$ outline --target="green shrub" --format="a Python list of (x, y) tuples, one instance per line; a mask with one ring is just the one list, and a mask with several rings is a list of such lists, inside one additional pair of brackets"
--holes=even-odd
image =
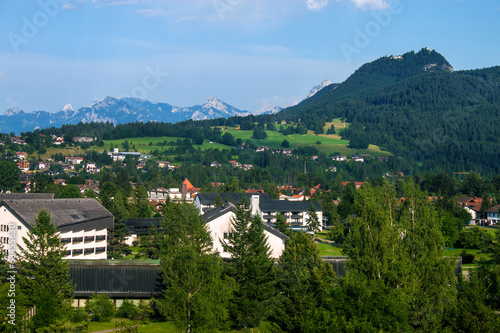
[(481, 228), (477, 226), (472, 226), (474, 227), (466, 228), (462, 229), (460, 233), (458, 243), (459, 247), (471, 249), (481, 249), (488, 246), (492, 243), (492, 236), (488, 231)]
[(126, 299), (118, 309), (116, 313), (116, 317), (121, 318), (136, 319), (138, 316), (138, 312), (137, 308), (131, 301), (127, 300)]
[(92, 319), (93, 321), (102, 322), (106, 322), (110, 321), (113, 317), (115, 313), (115, 308), (113, 303), (107, 295), (103, 294), (99, 295), (93, 294), (89, 302), (85, 305), (85, 309), (93, 314)]
[(75, 309), (73, 312), (71, 319), (71, 320), (74, 323), (87, 322), (89, 321), (89, 316), (87, 312), (83, 309)]

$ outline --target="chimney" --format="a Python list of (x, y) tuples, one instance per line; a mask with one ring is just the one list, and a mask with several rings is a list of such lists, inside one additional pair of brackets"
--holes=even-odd
[(258, 195), (252, 195), (251, 198), (251, 203), (250, 207), (252, 216), (259, 215), (260, 207), (259, 208), (260, 202), (260, 196)]
[(187, 196), (187, 184), (183, 182), (182, 184), (181, 182), (181, 196), (183, 200), (185, 200)]

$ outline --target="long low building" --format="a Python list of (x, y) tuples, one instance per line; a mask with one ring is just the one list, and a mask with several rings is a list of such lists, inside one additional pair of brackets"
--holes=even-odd
[(8, 255), (9, 245), (14, 241), (18, 247), (24, 245), (23, 238), (28, 238), (28, 234), (35, 224), (35, 220), (41, 210), (45, 210), (50, 214), (51, 222), (55, 225), (67, 252), (63, 259), (107, 259), (107, 251), (108, 230), (114, 227), (114, 216), (96, 200), (87, 198), (71, 199), (53, 199), (53, 197), (30, 194), (23, 196), (18, 194), (10, 196), (5, 194), (0, 197), (0, 232), (1, 248), (4, 253)]
[(69, 265), (70, 277), (75, 287), (73, 305), (75, 307), (83, 307), (93, 294), (105, 294), (111, 298), (116, 307), (120, 306), (125, 299), (137, 303), (141, 300), (148, 300), (152, 298), (161, 296), (163, 280), (160, 273), (160, 260), (70, 260)]

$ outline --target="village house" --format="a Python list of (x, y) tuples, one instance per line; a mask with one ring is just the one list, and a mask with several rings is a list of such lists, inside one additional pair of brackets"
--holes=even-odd
[(340, 155), (336, 155), (338, 156), (334, 156), (332, 159), (335, 161), (346, 161), (347, 159), (347, 157), (342, 155), (342, 156)]
[(500, 205), (496, 205), (486, 210), (486, 215), (487, 225), (498, 225), (500, 220), (499, 212), (500, 210)]
[(221, 164), (219, 162), (215, 161), (213, 161), (212, 163), (211, 161), (210, 167), (221, 167)]
[(92, 137), (75, 137), (74, 136), (73, 141), (78, 142), (85, 142), (89, 143), (94, 141), (96, 139)]
[(21, 172), (26, 173), (29, 171), (30, 166), (30, 162), (26, 160), (22, 160), (22, 161), (17, 163), (17, 165), (21, 171)]
[(19, 161), (28, 159), (28, 153), (26, 152), (15, 152), (17, 160), (19, 160)]
[(268, 146), (263, 146), (261, 147), (256, 148), (256, 152), (258, 153), (259, 152), (263, 152), (270, 149), (269, 148)]
[(277, 149), (273, 152), (280, 154), (288, 155), (292, 155), (292, 151), (289, 149)]
[(10, 138), (11, 143), (22, 145), (25, 145), (26, 143), (24, 139), (19, 136), (14, 136)]
[(353, 155), (351, 158), (352, 161), (357, 162), (364, 162), (364, 158), (360, 156), (356, 155)]
[[(214, 251), (218, 252), (222, 258), (231, 258), (231, 254), (225, 250), (224, 239), (227, 239), (229, 233), (233, 232), (232, 221), (235, 220), (237, 208), (233, 203), (228, 202), (204, 215), (203, 218), (211, 235), (213, 242)], [(270, 249), (270, 257), (276, 259), (281, 256), (285, 248), (285, 242), (289, 237), (285, 235), (267, 223), (263, 223), (264, 230), (264, 234), (267, 239), (267, 243)]]
[(71, 156), (69, 157), (65, 157), (65, 163), (77, 164), (81, 164), (83, 162), (84, 158), (82, 157), (75, 157)]
[(468, 223), (471, 225), (483, 225), (486, 221), (482, 218), (481, 211), (481, 207), (483, 199), (479, 197), (473, 197), (463, 196), (458, 199), (457, 204), (462, 207), (471, 214), (471, 221)]
[[(357, 189), (361, 189), (359, 188), (363, 187), (361, 186), (367, 182), (354, 182), (356, 190)], [(341, 185), (345, 186), (353, 182), (348, 181), (345, 181), (341, 183), (343, 184)]]

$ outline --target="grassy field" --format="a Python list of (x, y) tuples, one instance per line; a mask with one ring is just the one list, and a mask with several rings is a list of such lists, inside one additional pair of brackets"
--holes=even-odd
[[(382, 151), (376, 145), (370, 145), (368, 149), (361, 150), (348, 148), (349, 141), (341, 139), (340, 134), (326, 135), (316, 135), (311, 131), (303, 135), (300, 134), (284, 135), (276, 131), (266, 131), (267, 139), (259, 140), (252, 139), (253, 131), (249, 130), (240, 130), (235, 127), (222, 127), (222, 133), (228, 132), (232, 134), (236, 140), (239, 138), (245, 141), (249, 139), (257, 146), (268, 146), (272, 148), (282, 148), (281, 145), (286, 138), (290, 144), (290, 149), (294, 149), (309, 146), (314, 146), (321, 152), (328, 154), (338, 153), (343, 155), (364, 154), (370, 154), (374, 156), (387, 156), (392, 155), (388, 152)], [(127, 138), (115, 140), (105, 140), (103, 147), (92, 146), (90, 149), (98, 151), (110, 151), (112, 147), (117, 147), (123, 152), (123, 143), (126, 139), (129, 144), (129, 151), (137, 151), (145, 154), (149, 154), (156, 149), (160, 150), (169, 148), (173, 146), (156, 146), (155, 144), (159, 143), (176, 141), (183, 138), (173, 137), (143, 137), (141, 138)], [(57, 153), (61, 153), (65, 156), (78, 155), (82, 155), (86, 152), (78, 147), (73, 147), (57, 148), (51, 147), (40, 157), (48, 158)], [(215, 142), (211, 143), (206, 139), (202, 145), (194, 145), (193, 148), (202, 150), (213, 149), (229, 149), (230, 147)], [(348, 123), (342, 123), (339, 118), (332, 121), (326, 124), (325, 130), (334, 125), (338, 132), (348, 126)], [(282, 125), (276, 124), (277, 129)]]

